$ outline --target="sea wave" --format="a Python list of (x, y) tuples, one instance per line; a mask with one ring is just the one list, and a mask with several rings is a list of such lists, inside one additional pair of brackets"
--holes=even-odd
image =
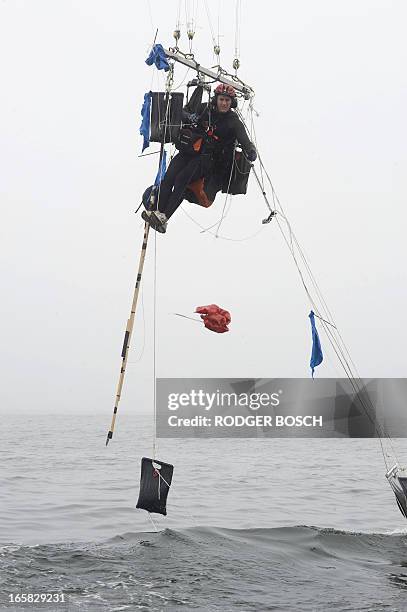
[(114, 536), (101, 543), (69, 543), (32, 546), (9, 544), (0, 548), (1, 594), (2, 609), (7, 609), (7, 594), (13, 592), (64, 592), (71, 610), (120, 610), (129, 606), (145, 610), (237, 610), (261, 610), (274, 609), (297, 610), (363, 610), (404, 609), (401, 605), (407, 584), (407, 539), (404, 533), (374, 534), (338, 530), (313, 526), (301, 525), (275, 528), (230, 529), (204, 526), (178, 530), (166, 529), (156, 532), (128, 532)]

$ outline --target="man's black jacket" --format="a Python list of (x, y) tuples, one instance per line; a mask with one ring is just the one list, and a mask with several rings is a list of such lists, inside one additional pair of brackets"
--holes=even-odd
[[(254, 145), (250, 140), (243, 124), (236, 113), (232, 109), (225, 113), (220, 113), (210, 105), (201, 103), (195, 111), (195, 116), (198, 117), (197, 124), (198, 130), (206, 133), (208, 129), (212, 128), (211, 142), (212, 156), (215, 172), (221, 174), (229, 169), (232, 158), (234, 147), (236, 141), (242, 148), (246, 154), (255, 149)], [(190, 110), (187, 105), (183, 110), (183, 115), (185, 123), (189, 122), (191, 116), (188, 111)]]

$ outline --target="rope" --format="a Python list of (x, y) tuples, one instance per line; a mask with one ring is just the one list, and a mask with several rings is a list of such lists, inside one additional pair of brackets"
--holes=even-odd
[[(154, 268), (153, 291), (153, 447), (152, 451), (153, 459), (156, 459), (157, 442), (156, 437), (157, 415), (156, 381), (157, 361), (157, 232), (154, 232)], [(168, 127), (168, 122), (170, 103), (170, 94), (173, 82), (173, 64), (167, 76), (166, 89), (166, 104), (164, 126), (165, 126), (161, 145), (159, 166), (159, 170), (161, 170), (163, 155)], [(156, 203), (156, 210), (158, 210), (161, 190), (161, 181), (158, 188), (158, 193)]]
[(172, 87), (172, 91), (176, 91), (177, 90), (184, 84), (191, 69), (192, 68), (188, 68), (181, 82), (176, 86)]
[[(383, 458), (387, 470), (388, 466), (385, 451), (383, 445), (382, 437), (388, 437), (381, 425), (370, 415), (372, 410), (374, 414), (374, 407), (369, 397), (367, 403), (362, 399), (361, 394), (362, 388), (359, 384), (360, 377), (355, 377), (340, 345), (336, 340), (330, 328), (322, 317), (318, 317), (321, 319), (322, 325), (329, 342), (333, 349), (338, 359), (365, 414), (373, 426), (379, 438)], [(299, 265), (296, 257), (292, 239), (293, 233), (287, 218), (281, 213), (279, 213), (286, 222), (289, 229), (290, 237), (290, 241), (288, 241), (277, 218), (277, 224), (290, 251), (301, 280), (313, 310), (319, 313), (319, 307), (313, 298), (305, 280), (303, 273)], [(332, 323), (329, 324), (336, 329), (338, 328)]]
[[(221, 0), (218, 0), (218, 10), (217, 29), (217, 46), (219, 49), (219, 53), (217, 54), (220, 61), (220, 20), (221, 4)], [(215, 56), (216, 58), (216, 53)]]
[(181, 9), (182, 1), (182, 0), (179, 0), (178, 3), (177, 17), (176, 26), (176, 30), (180, 30)]
[(190, 0), (185, 0), (185, 10), (187, 29), (187, 33), (189, 41), (189, 51), (192, 56), (192, 46), (196, 28), (196, 19), (198, 7), (198, 0), (192, 1), (192, 10), (191, 7)]
[(230, 209), (230, 205), (227, 211), (225, 212), (226, 207), (229, 199), (231, 200), (229, 192), (230, 187), (234, 168), (235, 164), (236, 142), (234, 148), (233, 152), (233, 156), (230, 173), (228, 183), (226, 195), (222, 212), (221, 218), (218, 225), (216, 232), (216, 236), (217, 238), (219, 234), (219, 230), (224, 218), (226, 217)]
[(230, 195), (229, 190), (233, 173), (235, 163), (235, 159), (236, 145), (234, 147), (230, 174), (229, 177), (227, 191), (225, 195), (224, 203), (220, 219), (206, 229), (201, 232), (202, 234), (211, 229), (216, 225), (218, 225), (216, 232), (214, 235), (217, 239), (219, 236), (219, 232), (220, 226), (223, 220), (227, 215), (229, 211), (230, 205), (228, 209), (225, 214), (226, 206)]
[(151, 28), (153, 33), (154, 33), (154, 25), (153, 21), (152, 12), (151, 4), (150, 0), (147, 0), (148, 9), (150, 21)]
[(178, 313), (171, 313), (174, 315), (188, 319), (199, 323), (202, 323), (202, 321), (203, 320), (194, 318)]
[(157, 350), (156, 343), (156, 335), (157, 295), (157, 232), (154, 232), (154, 269), (153, 292), (153, 414), (154, 412), (153, 421), (153, 461), (156, 457), (156, 424), (157, 420), (156, 413), (156, 354)]
[(158, 487), (157, 496), (159, 501), (161, 498), (161, 481), (162, 479), (167, 486), (169, 490), (170, 489), (170, 485), (166, 480), (161, 474), (161, 470), (159, 466), (158, 467), (156, 463), (155, 465), (153, 460), (152, 464), (154, 468), (155, 472), (158, 476)]
[(170, 485), (161, 474), (159, 469), (155, 471), (159, 472), (158, 473), (159, 477), (159, 479), (163, 480), (165, 484), (166, 484), (169, 489), (170, 487)]
[[(397, 457), (392, 441), (383, 428), (370, 414), (375, 412), (375, 407), (368, 396), (366, 402), (361, 396), (362, 386), (360, 385), (362, 381), (352, 360), (348, 350), (336, 326), (333, 322), (333, 318), (320, 289), (312, 272), (310, 266), (285, 214), (282, 206), (278, 198), (271, 180), (263, 163), (260, 154), (258, 154), (260, 165), (266, 176), (272, 189), (273, 203), (277, 203), (279, 209), (278, 214), (286, 223), (288, 230), (288, 238), (285, 234), (277, 217), (277, 224), (290, 251), (304, 288), (313, 309), (320, 320), (327, 337), (347, 377), (363, 411), (374, 427), (375, 431), (379, 438), (381, 450), (386, 468), (388, 469), (387, 460), (382, 438), (386, 438), (392, 449), (394, 456)], [(326, 319), (321, 316), (320, 307), (311, 294), (296, 256), (295, 250), (296, 248), (303, 263), (317, 297), (321, 301), (322, 310), (326, 312)], [(247, 129), (244, 119), (240, 113), (240, 118)], [(262, 188), (262, 182), (258, 179), (259, 187)], [(352, 370), (353, 365), (356, 375)], [(263, 195), (267, 201), (263, 189)]]
[(314, 313), (316, 317), (320, 319), (322, 321), (329, 325), (330, 325), (336, 329), (337, 329), (335, 325), (334, 325), (330, 322), (324, 319), (318, 315)]
[(190, 24), (189, 15), (189, 0), (185, 0), (184, 4), (185, 16), (185, 23), (188, 31), (188, 29)]
[[(240, 239), (236, 239), (219, 235), (219, 229), (221, 224), (223, 220), (227, 215), (230, 209), (230, 203), (228, 209), (225, 213), (226, 206), (230, 195), (228, 192), (230, 187), (234, 166), (239, 171), (236, 161), (235, 157), (236, 151), (236, 145), (233, 152), (233, 158), (229, 177), (227, 193), (225, 198), (222, 213), (220, 219), (210, 226), (209, 227), (205, 227), (198, 223), (192, 216), (187, 213), (185, 209), (181, 205), (181, 208), (185, 215), (196, 225), (201, 229), (201, 233), (208, 233), (212, 235), (216, 238), (234, 242), (242, 242), (253, 239), (259, 235), (263, 228), (259, 229), (258, 231), (251, 235)], [(209, 231), (218, 224), (217, 232), (213, 232)], [(243, 118), (240, 112), (241, 111), (237, 111), (241, 119)], [(246, 125), (243, 120), (244, 126), (247, 130)]]
[[(362, 388), (359, 384), (360, 377), (354, 375), (350, 366), (339, 343), (336, 339), (331, 329), (327, 325), (328, 322), (318, 315), (322, 322), (322, 326), (335, 353), (351, 385), (354, 392), (358, 399), (363, 410), (370, 422), (374, 425), (375, 431), (378, 435), (386, 468), (387, 468), (387, 462), (382, 441), (382, 437), (388, 437), (383, 429), (370, 414), (372, 410), (374, 414), (374, 407), (369, 397), (367, 404), (361, 397)], [(319, 312), (319, 307), (312, 296), (296, 257), (293, 241), (293, 232), (287, 218), (281, 213), (278, 213), (286, 222), (289, 231), (290, 241), (286, 237), (277, 218), (277, 224), (290, 251), (301, 280), (313, 310), (317, 313)], [(334, 324), (329, 322), (329, 325), (336, 329), (338, 328)]]
[(158, 533), (158, 530), (156, 525), (152, 518), (151, 513), (149, 512), (147, 512), (149, 518), (151, 522), (156, 533)]
[(217, 235), (213, 232), (206, 228), (197, 221), (187, 212), (183, 206), (180, 206), (182, 211), (190, 220), (192, 222), (203, 231), (200, 233), (207, 233), (219, 239), (234, 242), (244, 242), (255, 238), (263, 231), (264, 227), (263, 226), (253, 234), (246, 237), (237, 239), (225, 236)]
[(218, 42), (217, 42), (212, 24), (212, 21), (209, 8), (208, 5), (207, 0), (204, 0), (205, 9), (211, 34), (212, 41), (213, 47), (213, 53), (214, 61), (216, 64), (216, 59), (215, 48), (220, 45), (219, 44), (219, 29), (218, 32)]
[(155, 151), (153, 152), (147, 153), (138, 155), (138, 158), (144, 157), (146, 156), (155, 155), (160, 153), (160, 151)]
[(239, 59), (240, 55), (240, 30), (241, 8), (241, 0), (236, 0), (235, 15), (235, 59)]
[[(350, 356), (349, 352), (337, 327), (331, 323), (335, 330), (334, 332), (324, 326), (327, 335), (332, 346), (336, 346), (341, 356), (340, 362), (349, 378), (357, 379), (361, 380), (359, 373), (353, 361)], [(297, 248), (302, 258), (318, 296), (332, 320), (333, 318), (318, 286), (303, 252), (297, 240), (294, 235), (294, 240)], [(397, 455), (390, 437), (382, 429), (382, 435), (387, 438), (394, 454), (397, 458)], [(374, 410), (374, 407), (369, 398), (370, 409)], [(356, 390), (361, 391), (360, 387), (356, 384)], [(352, 370), (352, 365), (355, 371), (355, 375)], [(365, 406), (364, 406), (365, 410), (369, 409)], [(291, 234), (293, 236), (291, 228), (290, 229)], [(286, 222), (288, 223), (287, 219), (285, 218)]]
[[(251, 137), (253, 138), (256, 149), (257, 151), (258, 149), (258, 145), (257, 136), (255, 128), (255, 125), (253, 117), (253, 109), (252, 102), (250, 102), (248, 113), (250, 113), (251, 123)], [(260, 166), (260, 173), (262, 190), (264, 193), (264, 184), (263, 167), (261, 163)]]

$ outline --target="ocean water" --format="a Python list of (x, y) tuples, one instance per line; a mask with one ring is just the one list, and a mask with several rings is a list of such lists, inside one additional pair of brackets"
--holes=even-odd
[[(175, 464), (174, 477), (167, 504), (168, 517), (149, 514), (135, 508), (138, 495), (141, 456), (152, 456), (152, 418), (121, 412), (114, 438), (106, 449), (105, 440), (111, 415), (89, 414), (66, 415), (22, 413), (3, 415), (0, 453), (0, 609), (9, 610), (242, 610), (324, 610), (407, 611), (407, 523), (397, 508), (394, 496), (384, 477), (385, 467), (377, 439), (284, 439), (158, 440), (157, 458)], [(64, 603), (10, 603), (11, 596), (20, 593), (64, 593)], [(396, 441), (396, 449), (403, 458), (404, 440)]]

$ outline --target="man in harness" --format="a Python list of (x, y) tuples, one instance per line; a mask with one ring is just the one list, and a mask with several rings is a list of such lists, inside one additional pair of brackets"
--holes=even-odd
[(177, 145), (179, 152), (172, 160), (158, 189), (158, 210), (142, 212), (142, 217), (153, 229), (165, 234), (168, 221), (182, 202), (188, 186), (203, 177), (208, 178), (213, 196), (221, 189), (231, 171), (236, 142), (241, 146), (248, 160), (252, 162), (257, 158), (256, 150), (249, 138), (243, 124), (233, 109), (237, 107), (236, 92), (232, 86), (220, 84), (215, 89), (214, 96), (209, 105), (201, 104), (196, 113), (188, 113), (188, 106), (184, 108), (183, 115), (184, 123), (190, 127), (182, 130)]

